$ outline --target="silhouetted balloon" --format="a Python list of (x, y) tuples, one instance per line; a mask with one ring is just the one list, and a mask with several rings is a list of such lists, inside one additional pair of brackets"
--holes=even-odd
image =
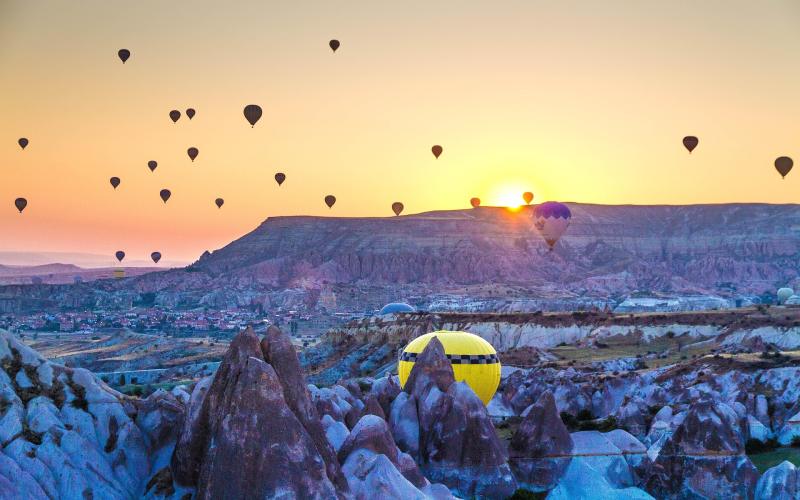
[(525, 192), (522, 196), (526, 204), (530, 205), (534, 197), (533, 193), (529, 192)]
[(116, 177), (111, 177), (110, 179), (110, 183), (115, 190), (120, 184), (120, 178)]
[(26, 207), (28, 203), (26, 199), (24, 198), (16, 198), (15, 201), (15, 206), (21, 214), (23, 211)]
[(151, 172), (152, 172), (156, 169), (158, 165), (156, 161), (154, 160), (150, 160), (147, 165)]
[(789, 157), (783, 156), (776, 159), (774, 163), (776, 170), (780, 173), (783, 179), (792, 169), (793, 167), (793, 160)]
[(156, 252), (151, 253), (151, 258), (153, 261), (153, 262), (157, 264), (160, 261), (161, 257), (161, 253), (156, 251)]
[(219, 208), (220, 208), (223, 206), (224, 202), (225, 201), (221, 198), (217, 198), (215, 201), (216, 206)]
[(191, 160), (193, 162), (198, 155), (199, 154), (199, 150), (195, 147), (191, 147), (187, 149), (187, 153)]
[(333, 39), (329, 41), (329, 46), (332, 50), (334, 52), (340, 47), (340, 43), (339, 40)]
[(276, 173), (274, 177), (276, 181), (279, 186), (285, 181), (286, 177), (287, 176), (283, 173), (279, 173)]
[(470, 203), (473, 208), (477, 208), (480, 206), (481, 202), (480, 198), (474, 197), (470, 199)]
[(18, 140), (18, 143), (22, 150), (23, 149), (24, 150), (27, 145), (28, 145), (29, 141), (28, 139), (23, 137)]
[(324, 200), (327, 206), (330, 208), (336, 203), (336, 197), (332, 195), (329, 195), (325, 196)]
[(180, 111), (176, 110), (172, 110), (168, 113), (170, 118), (174, 123), (176, 122), (180, 119), (181, 115)]
[(124, 64), (129, 58), (131, 54), (129, 50), (127, 49), (120, 49), (118, 52), (118, 56), (122, 62)]
[(442, 146), (438, 145), (434, 145), (431, 149), (432, 152), (436, 159), (442, 154), (443, 150)]
[(399, 202), (394, 202), (392, 205), (392, 209), (396, 216), (400, 215), (404, 209), (404, 207), (403, 203)]
[(162, 189), (160, 192), (160, 196), (164, 203), (166, 203), (171, 196), (171, 191), (168, 189)]
[(117, 251), (115, 254), (116, 259), (120, 262), (125, 258), (125, 252), (120, 250), (121, 251)]
[(262, 108), (259, 106), (254, 104), (250, 104), (245, 107), (243, 112), (246, 119), (251, 125), (252, 128), (258, 122), (262, 115)]
[(568, 207), (562, 203), (554, 202), (545, 202), (535, 207), (533, 211), (534, 225), (537, 230), (548, 245), (551, 251), (559, 239), (566, 230), (570, 223), (571, 217), (571, 213)]
[(187, 116), (190, 120), (195, 116), (196, 112), (193, 108), (187, 108), (185, 112)]
[(693, 136), (688, 136), (684, 137), (682, 142), (685, 147), (690, 153), (696, 148), (699, 143), (699, 139), (697, 137)]

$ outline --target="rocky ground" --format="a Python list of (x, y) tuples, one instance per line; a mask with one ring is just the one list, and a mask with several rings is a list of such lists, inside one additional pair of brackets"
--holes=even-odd
[(190, 386), (157, 391), (145, 399), (119, 394), (87, 369), (65, 367), (46, 359), (10, 333), (0, 333), (0, 498), (451, 498), (504, 498), (528, 494), (553, 499), (596, 498), (799, 498), (798, 471), (791, 462), (783, 462), (760, 473), (751, 460), (756, 451), (800, 443), (800, 361), (784, 353), (717, 352), (658, 367), (628, 366), (624, 361), (559, 363), (542, 347), (542, 359), (531, 367), (507, 371), (494, 398), (486, 408), (465, 383), (456, 381), (440, 343), (433, 341), (419, 357), (404, 390), (394, 376), (346, 378), (324, 385), (307, 384), (293, 344), (275, 327), (261, 337), (248, 329), (233, 339), (216, 373)]

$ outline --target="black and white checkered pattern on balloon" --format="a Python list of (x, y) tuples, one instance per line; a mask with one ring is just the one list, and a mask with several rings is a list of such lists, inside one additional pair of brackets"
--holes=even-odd
[[(450, 360), (451, 364), (492, 364), (499, 363), (499, 360), (496, 354), (466, 354), (462, 355), (454, 354), (446, 354), (447, 358)], [(415, 362), (419, 354), (418, 353), (403, 352), (400, 357), (400, 361)]]

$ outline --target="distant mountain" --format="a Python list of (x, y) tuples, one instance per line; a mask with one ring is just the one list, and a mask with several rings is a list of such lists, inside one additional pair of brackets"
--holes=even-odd
[[(47, 252), (25, 251), (0, 251), (0, 265), (11, 266), (36, 266), (60, 263), (69, 264), (83, 268), (106, 268), (112, 266), (115, 261), (113, 255), (105, 255), (76, 252)], [(128, 267), (152, 267), (152, 262), (148, 260), (137, 260), (129, 258), (125, 263)], [(172, 261), (163, 260), (160, 264), (172, 267), (183, 266), (188, 263), (184, 261)]]
[(798, 280), (800, 269), (800, 205), (740, 204), (673, 206), (594, 205), (570, 203), (573, 224), (551, 253), (532, 227), (529, 206), (515, 212), (498, 207), (432, 212), (389, 218), (337, 218), (304, 216), (269, 218), (251, 233), (210, 254), (205, 254), (187, 270), (209, 275), (217, 281), (230, 279), (279, 288), (297, 283), (418, 284), (514, 284), (548, 293), (577, 293), (595, 295), (649, 291), (692, 293), (725, 292), (758, 294)]
[[(34, 266), (14, 266), (0, 265), (0, 285), (41, 283), (46, 284), (69, 284), (78, 281), (90, 281), (114, 277), (114, 272), (121, 268), (108, 267), (100, 268), (83, 268), (70, 264), (46, 264)], [(152, 267), (124, 267), (123, 271), (125, 276), (136, 276), (163, 269)]]

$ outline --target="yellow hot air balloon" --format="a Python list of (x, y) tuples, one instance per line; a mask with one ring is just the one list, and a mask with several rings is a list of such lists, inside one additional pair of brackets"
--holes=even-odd
[(501, 374), (501, 365), (495, 350), (490, 343), (478, 336), (467, 332), (459, 331), (435, 331), (418, 337), (410, 342), (403, 351), (398, 362), (398, 370), (401, 387), (404, 387), (418, 355), (422, 352), (433, 337), (437, 337), (442, 344), (446, 354), (451, 363), (456, 381), (465, 381), (486, 406), (489, 403), (498, 388)]

